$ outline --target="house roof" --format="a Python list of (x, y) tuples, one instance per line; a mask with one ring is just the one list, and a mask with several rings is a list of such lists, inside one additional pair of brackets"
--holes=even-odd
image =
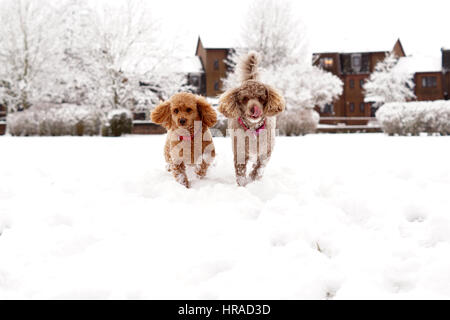
[(238, 42), (234, 40), (230, 37), (218, 36), (214, 36), (207, 33), (203, 33), (205, 34), (199, 35), (198, 40), (197, 48), (198, 50), (198, 45), (201, 40), (202, 43), (204, 48), (207, 49), (230, 49), (236, 47), (237, 43), (235, 42)]
[(365, 36), (361, 37), (345, 36), (343, 37), (332, 37), (325, 39), (311, 39), (311, 46), (313, 53), (349, 53), (372, 52), (389, 52), (393, 50), (396, 44), (399, 39), (395, 37), (369, 37)]
[(202, 64), (199, 57), (197, 56), (188, 56), (190, 57), (185, 57), (181, 59), (179, 71), (187, 74), (190, 73), (200, 73), (204, 71), (203, 68)]
[(405, 71), (410, 73), (429, 72), (442, 72), (442, 60), (441, 56), (437, 54), (435, 55), (422, 55), (416, 54), (418, 55), (414, 55), (400, 58), (399, 63), (398, 61), (397, 68)]

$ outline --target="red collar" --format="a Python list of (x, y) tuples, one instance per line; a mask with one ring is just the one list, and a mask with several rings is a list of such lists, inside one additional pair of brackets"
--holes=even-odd
[(262, 124), (259, 128), (255, 129), (250, 129), (244, 122), (241, 117), (237, 119), (239, 123), (245, 130), (246, 131), (250, 131), (256, 136), (258, 136), (261, 132), (261, 131), (266, 129), (266, 120), (265, 118)]
[(178, 139), (180, 142), (185, 141), (190, 141), (194, 140), (195, 136), (195, 135), (193, 136), (179, 136), (179, 139)]
[(186, 141), (193, 141), (197, 135), (198, 135), (201, 130), (198, 130), (200, 131), (193, 134), (194, 135), (186, 136), (179, 136), (178, 139), (179, 142)]

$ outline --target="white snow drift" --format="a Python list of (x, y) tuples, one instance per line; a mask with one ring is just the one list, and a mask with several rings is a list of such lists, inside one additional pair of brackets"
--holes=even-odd
[(315, 135), (299, 138), (280, 138), (263, 181), (238, 189), (234, 181), (231, 149), (226, 139), (215, 139), (218, 154), (217, 161), (205, 181), (194, 180), (192, 191), (178, 185), (164, 169), (163, 149), (164, 137), (133, 137), (121, 139), (93, 138), (22, 138), (0, 137), (1, 162), (0, 175), (0, 299), (23, 298), (147, 299), (152, 298), (252, 298), (322, 299), (375, 298), (450, 298), (450, 199), (448, 191), (450, 176), (448, 137), (389, 137), (382, 135)]

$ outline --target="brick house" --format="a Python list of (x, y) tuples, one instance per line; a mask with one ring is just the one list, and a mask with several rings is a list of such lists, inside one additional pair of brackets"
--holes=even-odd
[(404, 58), (398, 63), (405, 65), (404, 66), (410, 73), (414, 74), (414, 80), (415, 86), (414, 91), (417, 101), (431, 101), (448, 99), (448, 95), (450, 91), (449, 84), (449, 71), (450, 55), (447, 50), (442, 50), (442, 59), (440, 56), (426, 55), (417, 55)]
[[(318, 110), (322, 117), (333, 117), (337, 118), (348, 117), (370, 117), (374, 115), (370, 103), (366, 103), (364, 98), (363, 85), (373, 71), (377, 63), (383, 60), (388, 53), (393, 52), (399, 57), (403, 57), (406, 55), (400, 40), (398, 39), (390, 49), (388, 45), (384, 51), (351, 49), (347, 50), (340, 48), (340, 50), (323, 51), (314, 53), (314, 58), (315, 64), (332, 73), (340, 78), (344, 84), (343, 93), (333, 104), (328, 105), (322, 110)], [(351, 125), (366, 124), (368, 121), (346, 121)], [(326, 123), (335, 124), (342, 121), (325, 121)]]
[(231, 51), (231, 47), (226, 47), (216, 44), (212, 41), (203, 41), (199, 36), (196, 51), (196, 56), (199, 57), (204, 71), (204, 82), (205, 80), (204, 91), (200, 93), (208, 97), (216, 97), (223, 93), (223, 89), (222, 79), (225, 78), (228, 71), (228, 67), (225, 62), (228, 56)]

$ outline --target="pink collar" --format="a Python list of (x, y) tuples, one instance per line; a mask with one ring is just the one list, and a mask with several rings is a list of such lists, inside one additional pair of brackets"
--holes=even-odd
[(183, 141), (193, 141), (197, 135), (198, 135), (201, 130), (199, 130), (199, 131), (193, 134), (194, 135), (186, 136), (180, 136), (178, 137), (178, 141), (182, 142)]
[(255, 129), (250, 129), (244, 122), (240, 116), (238, 119), (239, 124), (246, 130), (244, 131), (250, 131), (256, 136), (258, 136), (261, 132), (262, 131), (266, 129), (266, 119), (264, 119), (264, 121), (262, 125), (259, 128)]

